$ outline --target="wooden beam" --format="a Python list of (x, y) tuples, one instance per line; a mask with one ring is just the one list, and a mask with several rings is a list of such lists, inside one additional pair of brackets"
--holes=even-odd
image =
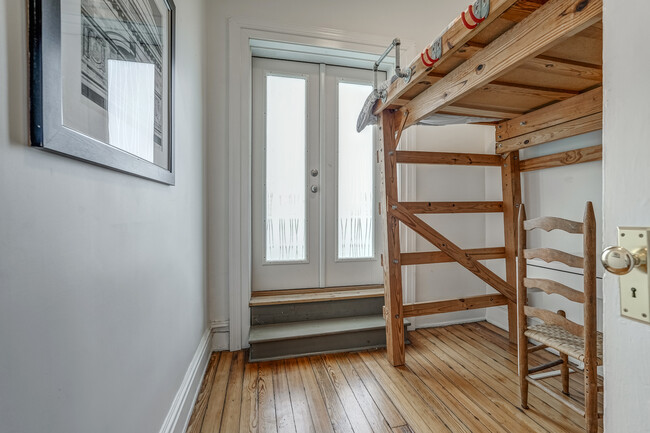
[(403, 365), (405, 361), (402, 286), (402, 275), (399, 263), (400, 253), (399, 220), (387, 211), (387, 204), (398, 200), (396, 150), (401, 129), (398, 125), (403, 124), (403, 115), (399, 112), (384, 111), (381, 116), (380, 121), (382, 132), (380, 149), (378, 153), (379, 159), (381, 190), (382, 212), (384, 219), (383, 229), (384, 249), (383, 257), (384, 282), (384, 302), (386, 325), (387, 356), (390, 363), (395, 366)]
[(483, 202), (399, 202), (407, 210), (415, 214), (436, 214), (459, 213), (480, 213), (503, 212), (503, 203), (499, 201), (485, 201)]
[(506, 140), (501, 141), (496, 144), (496, 153), (501, 154), (541, 144), (586, 133), (601, 130), (603, 121), (602, 112), (600, 112), (546, 128), (533, 132)]
[(404, 224), (463, 266), (482, 280), (510, 299), (514, 301), (515, 297), (515, 291), (514, 287), (506, 282), (459, 247), (427, 224), (421, 219), (411, 213), (402, 206), (396, 201), (389, 201), (389, 213), (400, 220)]
[(409, 118), (406, 123), (407, 127), (457, 101), (471, 92), (489, 83), (560, 42), (602, 19), (602, 0), (551, 0), (495, 40), (483, 50), (457, 67), (440, 80), (416, 97), (401, 109), (409, 112)]
[[(519, 153), (515, 151), (510, 153), (503, 161), (501, 169), (503, 206), (504, 230), (506, 278), (507, 283), (516, 288), (517, 280), (517, 270), (516, 266), (517, 248), (517, 220), (519, 208), (521, 201), (521, 194), (519, 160)], [(516, 302), (512, 301), (508, 303), (509, 338), (511, 343), (517, 343), (517, 317)]]
[(426, 164), (457, 165), (490, 166), (500, 166), (502, 159), (499, 155), (477, 154), (462, 153), (440, 152), (410, 151), (396, 151), (397, 163)]
[(602, 145), (598, 145), (574, 150), (523, 160), (520, 163), (520, 170), (524, 172), (564, 166), (602, 160)]
[[(442, 251), (432, 251), (428, 252), (419, 252), (401, 253), (401, 266), (426, 264), (443, 263), (455, 262), (455, 260)], [(494, 247), (492, 248), (487, 248), (469, 249), (463, 250), (463, 253), (471, 256), (476, 260), (499, 259), (505, 258), (505, 248), (501, 247)]]
[(431, 302), (424, 302), (404, 305), (404, 313), (405, 317), (413, 317), (434, 314), (460, 311), (476, 309), (497, 306), (506, 305), (508, 300), (505, 296), (497, 294), (492, 294), (473, 297)]
[(572, 61), (548, 56), (538, 56), (524, 63), (520, 68), (531, 70), (541, 71), (547, 73), (590, 80), (601, 83), (603, 78), (602, 66), (581, 62)]
[(426, 68), (419, 59), (419, 55), (409, 64), (413, 71), (413, 75), (407, 84), (401, 79), (394, 81), (389, 87), (385, 104), (380, 99), (374, 112), (377, 115), (390, 105), (394, 104), (396, 100), (409, 90), (419, 85), (420, 81), (427, 76), (430, 71), (433, 70), (452, 56), (470, 40), (513, 5), (518, 0), (492, 0), (490, 3), (490, 10), (486, 19), (473, 29), (468, 29), (463, 23), (459, 16), (452, 23), (441, 37), (442, 50), (440, 59), (430, 68)]
[(507, 111), (485, 108), (455, 105), (449, 105), (439, 112), (442, 114), (448, 114), (475, 117), (483, 117), (492, 118), (497, 120), (510, 119), (520, 116), (523, 112)]
[[(530, 59), (523, 63), (519, 68), (564, 76), (579, 78), (601, 82), (603, 77), (602, 69), (602, 65), (582, 62), (550, 56), (540, 55)], [(487, 45), (471, 41), (466, 44), (466, 48), (464, 48), (462, 57), (467, 59), (484, 49)]]
[(580, 94), (568, 99), (523, 115), (514, 119), (500, 123), (496, 128), (496, 140), (497, 142), (530, 133), (559, 124), (603, 111), (603, 95), (602, 86), (590, 91)]

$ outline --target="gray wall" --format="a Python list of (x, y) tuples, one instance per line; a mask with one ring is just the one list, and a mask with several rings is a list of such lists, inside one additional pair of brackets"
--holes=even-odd
[(177, 185), (169, 187), (27, 147), (27, 93), (25, 2), (21, 0), (0, 0), (0, 433), (158, 432), (207, 325), (205, 294), (204, 138), (202, 0), (177, 0), (176, 141)]

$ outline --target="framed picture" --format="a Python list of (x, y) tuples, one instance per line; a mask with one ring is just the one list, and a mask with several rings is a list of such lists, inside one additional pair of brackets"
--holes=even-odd
[(173, 185), (175, 180), (173, 129), (173, 81), (175, 8), (172, 0), (29, 0), (30, 124), (30, 142), (31, 146), (138, 176)]

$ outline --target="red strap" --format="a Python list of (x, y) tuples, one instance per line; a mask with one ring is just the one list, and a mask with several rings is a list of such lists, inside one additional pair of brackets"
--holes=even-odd
[(479, 23), (485, 20), (485, 18), (482, 18), (480, 19), (475, 16), (473, 12), (473, 7), (471, 4), (469, 7), (469, 13), (472, 19), (473, 20), (477, 23)]
[[(466, 28), (470, 29), (470, 30), (475, 28), (478, 24), (470, 25), (466, 19), (465, 16), (465, 12), (464, 10), (461, 14), (461, 18), (463, 23), (466, 27)], [(471, 4), (470, 6), (470, 11), (471, 9)]]
[(430, 62), (435, 63), (436, 60), (437, 62), (437, 59), (433, 59), (430, 55), (429, 53), (429, 49), (427, 47), (424, 51), (424, 54), (425, 52), (427, 58)]
[(426, 59), (425, 61), (424, 54), (424, 52), (421, 53), (421, 58), (422, 62), (426, 67), (430, 67), (433, 66), (433, 63), (428, 63)]

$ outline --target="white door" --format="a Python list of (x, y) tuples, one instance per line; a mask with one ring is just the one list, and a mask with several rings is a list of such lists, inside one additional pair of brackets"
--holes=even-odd
[[(603, 240), (605, 246), (617, 244), (617, 226), (650, 227), (650, 193), (648, 179), (650, 172), (650, 83), (647, 78), (650, 67), (650, 56), (638, 54), (648, 38), (645, 13), (629, 13), (646, 9), (648, 2), (640, 0), (607, 0), (604, 4), (604, 93), (603, 176)], [(605, 414), (605, 432), (649, 432), (648, 414), (650, 409), (650, 369), (647, 364), (650, 357), (650, 325), (621, 317), (618, 276), (606, 273), (603, 286), (604, 372)]]
[(362, 134), (356, 133), (356, 121), (361, 106), (372, 89), (372, 71), (299, 62), (254, 58), (253, 62), (252, 247), (252, 290), (263, 290), (328, 287), (351, 285), (377, 284), (383, 280), (379, 259), (378, 194), (376, 177), (374, 128), (367, 128)]

